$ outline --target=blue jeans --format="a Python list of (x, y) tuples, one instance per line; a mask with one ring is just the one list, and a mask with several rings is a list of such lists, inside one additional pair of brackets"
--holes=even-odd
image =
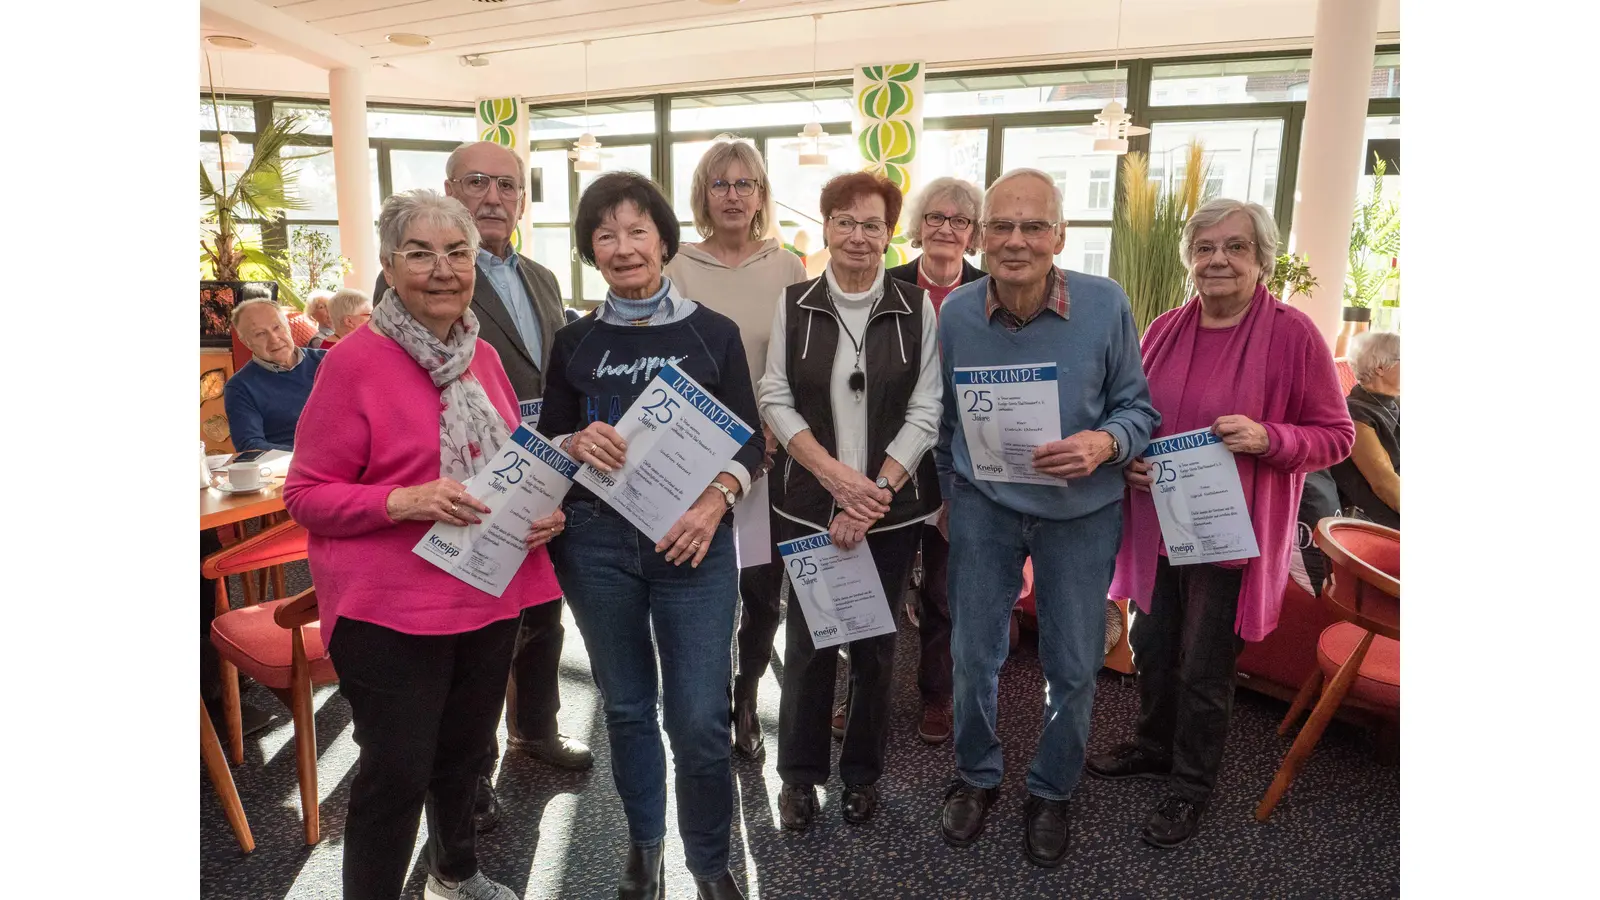
[(1046, 683), (1044, 726), (1026, 781), (1029, 793), (1052, 800), (1066, 800), (1079, 780), (1090, 722), (1096, 675), (1103, 662), (1107, 594), (1120, 541), (1122, 516), (1120, 501), (1071, 521), (1048, 520), (1015, 512), (989, 500), (958, 476), (950, 498), (948, 571), (954, 671), (954, 736), (958, 774), (970, 785), (982, 788), (999, 787), (1003, 773), (1001, 744), (995, 728), (998, 674), (1008, 652), (1009, 618), (1021, 591), (1023, 559), (1032, 558), (1039, 631), (1039, 657)]
[(717, 879), (727, 870), (733, 800), (730, 760), (729, 686), (732, 666), (730, 652), (738, 594), (738, 578), (732, 529), (719, 524), (700, 567), (668, 564), (649, 539), (602, 502), (580, 499), (566, 504), (566, 530), (549, 545), (554, 568), (589, 652), (592, 673), (601, 692), (610, 745), (613, 776), (627, 816), (631, 841), (644, 847), (661, 843), (666, 830), (665, 757), (657, 713), (659, 657), (665, 730), (673, 746), (677, 816), (689, 871), (699, 879)]

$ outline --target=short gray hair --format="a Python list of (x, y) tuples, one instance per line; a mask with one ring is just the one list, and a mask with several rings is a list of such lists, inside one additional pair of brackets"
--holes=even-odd
[(306, 303), (306, 312), (308, 313), (320, 302), (326, 306), (334, 295), (334, 291), (329, 291), (325, 289), (319, 289), (311, 292)]
[(1393, 365), (1400, 360), (1400, 337), (1398, 333), (1386, 331), (1367, 331), (1356, 335), (1351, 344), (1347, 356), (1358, 383), (1364, 383), (1376, 374), (1378, 369)]
[(1260, 204), (1232, 199), (1219, 198), (1207, 202), (1194, 212), (1184, 226), (1179, 245), (1180, 257), (1186, 269), (1192, 268), (1191, 245), (1197, 232), (1214, 226), (1236, 212), (1245, 212), (1254, 232), (1251, 239), (1255, 242), (1257, 263), (1261, 268), (1259, 283), (1269, 281), (1275, 269), (1278, 243), (1278, 228), (1271, 213)]
[[(906, 216), (903, 220), (909, 226), (910, 244), (913, 248), (921, 248), (922, 219), (927, 207), (940, 200), (953, 199), (960, 211), (975, 219), (980, 215), (983, 203), (983, 193), (977, 186), (966, 180), (946, 176), (932, 180), (910, 199)], [(978, 240), (978, 227), (976, 221), (968, 233), (967, 253), (976, 252)]]
[(235, 306), (230, 318), (230, 323), (236, 330), (245, 311), (253, 308), (262, 307), (270, 308), (287, 322), (288, 318), (286, 311), (272, 300), (264, 298), (251, 298), (243, 301)]
[(982, 217), (987, 220), (997, 188), (1011, 180), (1024, 177), (1033, 178), (1043, 182), (1050, 187), (1052, 195), (1052, 204), (1054, 208), (1054, 217), (1059, 224), (1065, 224), (1064, 198), (1060, 187), (1052, 176), (1045, 172), (1036, 168), (1020, 167), (1005, 172), (990, 185), (983, 198)]
[(734, 162), (741, 164), (760, 184), (762, 202), (751, 222), (752, 239), (760, 239), (778, 234), (775, 199), (761, 156), (751, 145), (733, 139), (727, 135), (723, 135), (705, 151), (693, 174), (690, 191), (693, 224), (702, 238), (710, 238), (714, 232), (714, 221), (710, 212), (710, 187), (712, 182)]
[(425, 222), (455, 228), (461, 232), (470, 246), (477, 248), (481, 237), (470, 213), (458, 200), (428, 189), (415, 189), (391, 195), (383, 204), (378, 221), (381, 260), (389, 261), (398, 249), (407, 231), (414, 223)]
[(344, 288), (334, 293), (328, 305), (331, 318), (336, 326), (346, 317), (355, 314), (363, 305), (369, 305), (373, 302), (371, 297), (364, 292), (353, 288)]
[(525, 175), (521, 173), (522, 167), (522, 157), (510, 148), (492, 141), (463, 142), (448, 155), (445, 166), (447, 180), (455, 178), (460, 158), (467, 151), (477, 146), (485, 144), (499, 148), (512, 157), (515, 161), (515, 167), (519, 173), (517, 177), (519, 184), (524, 181)]

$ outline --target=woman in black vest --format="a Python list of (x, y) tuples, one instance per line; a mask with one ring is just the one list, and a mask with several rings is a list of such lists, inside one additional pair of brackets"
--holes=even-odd
[[(831, 257), (823, 276), (786, 288), (774, 325), (759, 396), (762, 417), (779, 439), (770, 488), (778, 543), (825, 530), (844, 549), (866, 540), (892, 610), (899, 608), (924, 522), (940, 504), (930, 448), (936, 442), (942, 397), (934, 310), (923, 289), (887, 277), (882, 260), (903, 203), (899, 189), (881, 176), (860, 172), (837, 176), (823, 187), (820, 207), (826, 217), (824, 232)], [(819, 652), (813, 645), (799, 602), (790, 595), (779, 726), (780, 818), (785, 829), (808, 828), (816, 809), (815, 787), (828, 781), (836, 653), (831, 646)], [(845, 821), (860, 824), (873, 817), (887, 743), (895, 634), (849, 642), (849, 699), (839, 772), (846, 786), (841, 805)]]

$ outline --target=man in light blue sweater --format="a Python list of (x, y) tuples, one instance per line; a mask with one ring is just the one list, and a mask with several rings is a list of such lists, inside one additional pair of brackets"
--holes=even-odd
[[(985, 196), (982, 239), (990, 276), (952, 291), (943, 304), (938, 328), (945, 403), (935, 455), (945, 504), (938, 519), (950, 542), (948, 573), (954, 669), (954, 730), (958, 778), (947, 793), (940, 820), (943, 836), (955, 847), (976, 842), (1002, 779), (1002, 751), (995, 728), (998, 674), (1007, 654), (1009, 618), (1020, 591), (1024, 558), (1033, 558), (1041, 662), (1047, 685), (1044, 726), (1027, 780), (1025, 851), (1029, 860), (1046, 868), (1061, 864), (1068, 848), (1067, 801), (1081, 773), (1097, 672), (1102, 663), (1106, 598), (1121, 534), (1122, 467), (1145, 447), (1160, 418), (1151, 403), (1128, 298), (1114, 281), (1057, 268), (1052, 261), (1065, 242), (1061, 194), (1048, 174), (1017, 168), (997, 179)], [(1049, 389), (1015, 383), (1053, 377), (1062, 437), (1025, 452), (967, 443), (1007, 406), (1019, 405), (1032, 416)], [(956, 372), (995, 367), (1025, 367), (1002, 372)]]

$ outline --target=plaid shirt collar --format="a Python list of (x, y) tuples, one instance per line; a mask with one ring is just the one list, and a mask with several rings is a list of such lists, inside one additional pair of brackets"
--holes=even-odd
[(1021, 319), (999, 302), (995, 279), (990, 279), (985, 308), (985, 318), (992, 321), (998, 316), (1002, 325), (1014, 332), (1025, 326), (1045, 310), (1049, 310), (1065, 320), (1069, 319), (1070, 299), (1067, 290), (1065, 270), (1052, 266), (1045, 285), (1045, 302), (1026, 320)]

